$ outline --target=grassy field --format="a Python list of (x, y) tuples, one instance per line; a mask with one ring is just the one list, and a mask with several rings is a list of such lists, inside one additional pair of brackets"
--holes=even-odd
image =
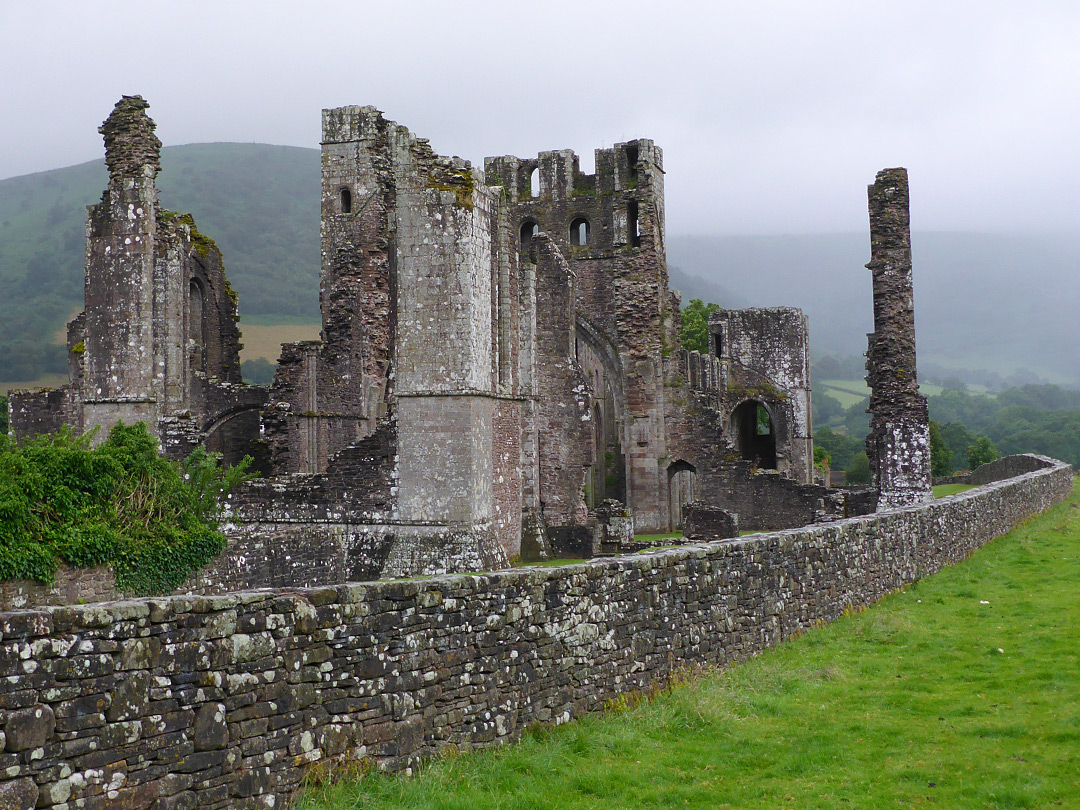
[[(826, 393), (839, 401), (843, 407), (847, 408), (861, 401), (869, 396), (870, 391), (864, 380), (850, 380), (828, 379), (815, 384), (815, 391), (820, 389), (822, 393)], [(932, 396), (940, 394), (944, 390), (941, 386), (925, 383), (919, 383), (920, 392), (925, 396)]]
[(30, 388), (57, 388), (69, 382), (67, 374), (48, 374), (34, 380), (0, 382), (0, 394), (6, 395), (9, 391)]
[(240, 355), (242, 361), (264, 358), (272, 363), (276, 363), (280, 355), (281, 344), (285, 343), (319, 339), (321, 325), (317, 323), (297, 323), (281, 324), (251, 323), (242, 319), (240, 323), (243, 348)]
[(358, 780), (312, 785), (299, 805), (306, 810), (357, 808), (805, 808), (1019, 808), (1080, 807), (1080, 496), (989, 545), (966, 561), (888, 598), (866, 611), (849, 615), (742, 664), (676, 688), (632, 708), (587, 717), (561, 728), (532, 731), (520, 743), (497, 750), (438, 759), (412, 779), (371, 773)]

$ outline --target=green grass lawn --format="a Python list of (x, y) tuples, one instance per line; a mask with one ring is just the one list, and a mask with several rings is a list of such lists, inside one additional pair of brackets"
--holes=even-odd
[(655, 533), (649, 534), (639, 533), (635, 534), (634, 539), (637, 542), (646, 542), (653, 543), (657, 545), (663, 545), (667, 540), (684, 537), (682, 531), (677, 531), (666, 533)]
[(537, 730), (503, 749), (438, 759), (412, 779), (373, 773), (359, 780), (312, 786), (299, 805), (306, 810), (338, 808), (753, 808), (1003, 808), (1080, 807), (1080, 496), (985, 547), (967, 560), (884, 600), (872, 608), (817, 629), (745, 663), (709, 675), (626, 710), (590, 716), (556, 729)]
[(933, 487), (933, 494), (935, 498), (941, 498), (957, 494), (975, 488), (974, 485), (957, 483), (953, 484), (948, 484), (938, 485)]

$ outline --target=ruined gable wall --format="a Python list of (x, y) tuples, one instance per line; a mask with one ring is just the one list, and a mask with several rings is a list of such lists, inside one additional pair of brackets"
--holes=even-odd
[(718, 344), (721, 364), (725, 366), (727, 380), (722, 408), (729, 427), (736, 407), (749, 400), (761, 401), (770, 412), (777, 453), (777, 469), (798, 483), (812, 484), (811, 393), (808, 322), (799, 309), (783, 307), (716, 311), (709, 319), (710, 348), (715, 354)]
[(107, 429), (115, 420), (156, 422), (158, 410), (155, 394), (154, 334), (154, 266), (158, 203), (155, 179), (160, 169), (159, 154), (161, 144), (153, 133), (155, 125), (145, 112), (148, 104), (139, 97), (123, 97), (99, 130), (104, 136), (110, 180), (101, 202), (88, 209), (85, 291), (86, 309), (83, 400), (86, 404), (85, 428), (101, 425)]

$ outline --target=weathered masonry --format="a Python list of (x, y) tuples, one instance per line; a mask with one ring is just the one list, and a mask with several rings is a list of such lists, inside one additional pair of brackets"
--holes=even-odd
[[(462, 159), (437, 155), (428, 142), (367, 106), (324, 110), (322, 133), (321, 341), (285, 345), (270, 388), (240, 385), (236, 304), (223, 274), (220, 254), (189, 217), (160, 210), (155, 183), (160, 145), (141, 97), (123, 97), (102, 127), (111, 179), (102, 201), (88, 212), (86, 309), (69, 327), (72, 383), (57, 391), (19, 392), (10, 398), (15, 435), (144, 419), (157, 430), (165, 452), (180, 457), (200, 442), (234, 460), (251, 453), (266, 478), (246, 487), (230, 504), (230, 549), (206, 580), (221, 585), (314, 585), (331, 559), (339, 580), (500, 568), (516, 557), (617, 550), (620, 536), (678, 528), (690, 502), (730, 511), (742, 528), (781, 528), (871, 510), (874, 501), (813, 486), (807, 320), (797, 309), (721, 311), (711, 319), (709, 353), (684, 352), (679, 341), (679, 298), (668, 287), (665, 250), (663, 154), (653, 142), (642, 138), (596, 151), (596, 173), (584, 175), (571, 151), (488, 158), (482, 171)], [(282, 550), (280, 565), (250, 552), (254, 543)]]
[(0, 614), (0, 770), (0, 806), (32, 808), (281, 808), (312, 762), (361, 760), (397, 769), (451, 745), (467, 749), (515, 738), (532, 723), (562, 723), (623, 693), (661, 681), (681, 664), (734, 662), (941, 568), (1066, 497), (1074, 487), (1071, 467), (1049, 459), (1023, 455), (998, 462), (993, 471), (1014, 476), (937, 502), (770, 534), (568, 566), (297, 590), (245, 592), (220, 596), (161, 598)]
[(12, 431), (17, 435), (55, 431), (65, 424), (80, 432), (143, 420), (156, 429), (167, 452), (182, 455), (201, 443), (224, 454), (232, 464), (258, 449), (252, 445), (266, 392), (241, 383), (236, 299), (224, 275), (220, 251), (212, 241), (199, 233), (190, 217), (161, 209), (155, 181), (160, 169), (160, 142), (154, 133), (155, 124), (145, 113), (148, 104), (138, 97), (124, 97), (101, 127), (110, 179), (101, 201), (87, 209), (85, 311), (68, 324), (69, 384), (55, 391), (14, 392), (11, 399)]
[(873, 480), (879, 491), (879, 508), (890, 508), (932, 499), (928, 405), (917, 384), (908, 183), (906, 169), (898, 168), (879, 171), (873, 184), (868, 188), (872, 258), (867, 266), (873, 276), (874, 332), (868, 336), (867, 382), (871, 389), (870, 406), (871, 422), (866, 444)]

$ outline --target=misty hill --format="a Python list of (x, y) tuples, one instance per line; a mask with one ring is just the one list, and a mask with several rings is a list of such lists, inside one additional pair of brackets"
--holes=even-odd
[[(242, 315), (273, 319), (318, 319), (319, 220), (318, 210), (320, 161), (319, 150), (255, 144), (200, 144), (165, 148), (158, 183), (164, 208), (192, 213), (202, 230), (216, 240), (223, 253), (227, 275), (239, 294)], [(0, 380), (32, 380), (45, 371), (66, 371), (65, 349), (54, 344), (67, 319), (82, 308), (85, 222), (85, 206), (98, 202), (109, 178), (103, 160), (0, 181)]]
[[(984, 234), (915, 232), (912, 236), (919, 366), (947, 369), (989, 369), (1005, 375), (1025, 370), (1063, 384), (1076, 385), (1080, 374), (1080, 320), (1076, 315), (1076, 302), (1080, 297), (1080, 244), (1064, 236), (1017, 237)], [(872, 330), (872, 292), (869, 272), (863, 267), (869, 259), (869, 234), (808, 235), (769, 237), (669, 237), (668, 265), (689, 270), (704, 279), (718, 279), (733, 297), (734, 306), (799, 306), (809, 315), (812, 347), (815, 353), (860, 354), (866, 349), (866, 333)], [(708, 292), (690, 279), (684, 280), (684, 298), (701, 297)]]
[[(1080, 247), (1061, 237), (1021, 238), (967, 234), (914, 234), (917, 324), (921, 365), (958, 369), (1031, 370), (1054, 381), (1075, 385), (1080, 369), (1074, 348), (1080, 343), (1080, 323), (1071, 310), (1080, 286)], [(274, 322), (318, 319), (319, 215), (319, 150), (249, 144), (202, 144), (164, 148), (159, 183), (164, 207), (193, 214), (201, 230), (219, 242), (229, 277), (239, 296), (243, 321)], [(97, 201), (108, 180), (102, 160), (67, 168), (0, 181), (0, 379), (33, 379), (45, 371), (66, 369), (64, 349), (54, 343), (65, 321), (82, 307), (84, 207)], [(809, 315), (815, 353), (862, 354), (872, 319), (867, 234), (764, 237), (668, 237), (672, 285), (684, 292), (684, 301), (697, 296), (729, 307), (790, 305), (802, 307)]]

